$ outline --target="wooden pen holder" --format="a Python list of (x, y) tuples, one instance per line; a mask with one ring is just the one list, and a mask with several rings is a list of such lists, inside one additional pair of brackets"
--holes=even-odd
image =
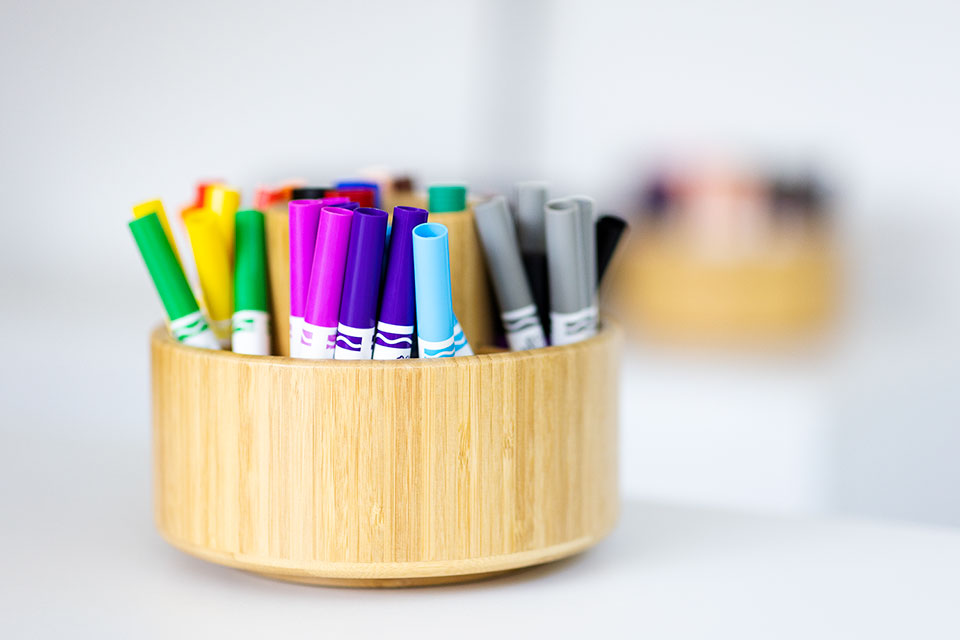
[[(444, 224), (448, 229), (453, 305), (454, 311), (469, 342), (474, 345), (488, 345), (494, 342), (493, 308), (491, 291), (482, 250), (478, 240), (472, 208), (464, 212), (431, 214), (428, 221)], [(290, 269), (289, 264), (289, 216), (285, 205), (267, 211), (265, 216), (273, 341), (275, 352), (285, 356), (289, 354)]]
[(206, 560), (289, 581), (348, 586), (398, 586), (465, 581), (566, 557), (592, 546), (612, 529), (618, 513), (617, 444), (619, 330), (607, 325), (594, 338), (568, 346), (435, 360), (377, 361), (305, 361), (276, 356), (246, 356), (183, 346), (158, 327), (151, 339), (155, 516), (158, 529), (173, 546)]

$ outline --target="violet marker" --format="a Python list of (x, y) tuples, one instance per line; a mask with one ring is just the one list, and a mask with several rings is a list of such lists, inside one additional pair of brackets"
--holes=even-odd
[(340, 304), (353, 212), (339, 207), (323, 206), (321, 210), (308, 291), (306, 296), (304, 321), (300, 333), (296, 357), (308, 359), (333, 359), (335, 352)]
[(416, 314), (415, 299), (412, 231), (417, 225), (426, 223), (429, 213), (424, 209), (397, 205), (394, 209), (390, 243), (383, 289), (383, 299), (381, 304), (373, 353), (373, 360), (393, 360), (411, 358)]
[(334, 359), (347, 360), (369, 360), (372, 356), (380, 278), (381, 274), (388, 214), (380, 209), (359, 207), (354, 212), (344, 275)]
[(316, 242), (320, 211), (323, 206), (339, 204), (347, 202), (346, 198), (330, 198), (321, 200), (313, 199), (297, 199), (289, 201), (289, 248), (290, 270), (290, 315), (289, 319), (290, 353), (291, 357), (298, 357), (300, 338), (304, 320), (305, 304), (309, 286)]

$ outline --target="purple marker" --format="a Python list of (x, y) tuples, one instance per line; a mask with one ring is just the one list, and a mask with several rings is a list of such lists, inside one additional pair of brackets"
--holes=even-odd
[(412, 349), (416, 313), (415, 304), (412, 232), (414, 227), (427, 221), (428, 214), (426, 210), (412, 207), (396, 206), (394, 213), (383, 295), (373, 352), (373, 360), (389, 360), (410, 358)]
[(304, 319), (305, 303), (307, 295), (314, 256), (320, 211), (323, 206), (335, 205), (348, 202), (346, 198), (329, 198), (325, 199), (305, 199), (293, 200), (289, 202), (290, 309), (289, 333), (290, 337), (290, 356), (298, 357), (299, 342)]
[(384, 249), (387, 218), (386, 212), (379, 209), (362, 207), (355, 210), (352, 224), (341, 298), (337, 341), (334, 359), (351, 360), (369, 360), (372, 355), (380, 279)]
[(297, 357), (309, 359), (330, 359), (334, 357), (340, 302), (353, 212), (339, 207), (323, 206), (321, 210), (308, 292), (306, 297), (304, 319), (299, 340)]

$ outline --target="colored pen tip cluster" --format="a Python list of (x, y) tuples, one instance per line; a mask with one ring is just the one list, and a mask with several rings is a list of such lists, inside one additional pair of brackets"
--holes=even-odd
[[(581, 196), (548, 200), (546, 187), (536, 183), (518, 183), (513, 207), (501, 195), (472, 205), (462, 184), (431, 185), (426, 199), (413, 193), (411, 180), (379, 175), (377, 180), (348, 180), (328, 186), (310, 186), (299, 179), (255, 190), (252, 209), (241, 210), (241, 191), (218, 180), (199, 182), (193, 200), (182, 208), (174, 229), (159, 199), (135, 205), (130, 228), (162, 302), (171, 336), (187, 345), (254, 355), (269, 355), (277, 351), (271, 343), (271, 309), (285, 308), (289, 292), (289, 353), (293, 358), (339, 360), (433, 358), (473, 355), (473, 351), (455, 312), (450, 251), (466, 240), (481, 245), (498, 304), (506, 345), (512, 350), (540, 348), (551, 344), (567, 344), (591, 337), (598, 327), (596, 287), (623, 230), (622, 220), (595, 220), (593, 200)], [(474, 216), (476, 234), (460, 235), (454, 245), (443, 215)], [(268, 232), (287, 235), (269, 246), (278, 251), (289, 246), (289, 264), (268, 260)], [(270, 290), (269, 281), (282, 282), (289, 276), (289, 289)], [(264, 212), (282, 224), (267, 224)], [(178, 250), (177, 231), (184, 239)], [(385, 201), (394, 205), (388, 214)]]

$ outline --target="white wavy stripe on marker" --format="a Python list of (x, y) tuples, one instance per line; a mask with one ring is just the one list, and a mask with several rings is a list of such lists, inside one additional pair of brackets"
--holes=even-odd
[(304, 321), (302, 326), (300, 338), (298, 345), (299, 352), (297, 357), (316, 360), (333, 359), (338, 328), (317, 326)]
[(457, 322), (454, 327), (454, 333), (455, 355), (457, 357), (475, 355), (471, 347), (468, 342), (459, 322)]
[[(452, 335), (450, 338), (440, 341), (428, 341), (420, 337), (418, 340), (419, 353), (421, 358), (429, 358), (452, 357), (456, 351), (454, 347), (454, 338)], [(428, 355), (427, 351), (433, 352)]]
[(414, 325), (397, 325), (381, 321), (377, 325), (377, 330), (373, 348), (373, 360), (393, 360), (410, 358), (412, 349)]
[(265, 311), (253, 310), (237, 310), (233, 315), (232, 349), (234, 353), (250, 355), (270, 355), (269, 315)]
[(219, 350), (220, 346), (218, 340), (211, 330), (202, 312), (198, 310), (180, 318), (170, 321), (169, 326), (170, 331), (176, 340), (189, 346), (210, 349)]
[(591, 337), (597, 333), (598, 308), (594, 305), (578, 311), (570, 313), (551, 312), (551, 340), (553, 345), (562, 345), (575, 343)]
[(373, 348), (374, 328), (356, 328), (340, 323), (338, 327), (338, 333), (334, 358), (341, 360), (371, 360)]
[(299, 357), (301, 333), (304, 321), (303, 317), (290, 315), (289, 318), (289, 353), (291, 357)]
[(534, 303), (514, 310), (502, 313), (501, 315), (509, 348), (513, 351), (518, 351), (546, 347), (546, 338), (537, 313), (537, 308)]

